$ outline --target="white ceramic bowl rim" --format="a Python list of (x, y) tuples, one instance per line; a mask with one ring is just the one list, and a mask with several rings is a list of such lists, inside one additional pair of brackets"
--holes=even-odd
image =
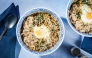
[(92, 33), (88, 34), (87, 34), (80, 32), (77, 30), (75, 28), (70, 21), (69, 16), (69, 12), (71, 5), (72, 4), (74, 0), (70, 0), (67, 5), (66, 11), (66, 15), (68, 23), (73, 30), (77, 33), (83, 36), (90, 37), (92, 37)]
[[(61, 44), (62, 44), (64, 37), (65, 33), (65, 29), (62, 21), (61, 18), (56, 15), (56, 13), (55, 13), (50, 10), (43, 8), (38, 8), (30, 10), (23, 14), (19, 21), (18, 22), (16, 29), (16, 33), (17, 39), (19, 43), (23, 48), (32, 53), (40, 56), (47, 55), (53, 52), (58, 49)], [(23, 42), (21, 38), (20, 32), (22, 24), (22, 23), (26, 17), (30, 15), (31, 14), (36, 13), (37, 12), (46, 12), (56, 17), (58, 21), (60, 24), (60, 28), (62, 33), (60, 34), (60, 38), (58, 42), (57, 42), (55, 46), (50, 49), (43, 52), (34, 51), (29, 49)]]

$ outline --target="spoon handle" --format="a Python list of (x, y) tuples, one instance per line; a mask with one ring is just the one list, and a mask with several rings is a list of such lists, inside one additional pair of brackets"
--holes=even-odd
[(0, 37), (0, 41), (7, 30), (7, 28), (5, 28)]

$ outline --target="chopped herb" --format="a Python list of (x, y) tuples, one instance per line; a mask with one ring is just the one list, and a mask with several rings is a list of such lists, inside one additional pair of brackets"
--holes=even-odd
[(40, 20), (38, 16), (36, 16), (37, 23), (39, 23)]
[(83, 0), (82, 2), (87, 5), (90, 5), (92, 4), (89, 4), (89, 0)]
[(56, 25), (54, 24), (56, 23), (52, 22), (53, 25)]
[(77, 14), (77, 18), (81, 18), (80, 15), (79, 11)]
[(78, 2), (73, 2), (73, 4), (78, 4)]
[(41, 15), (41, 19), (44, 19), (44, 15), (42, 13)]
[(89, 0), (83, 0), (82, 2), (85, 4), (89, 2)]
[(73, 2), (73, 4), (78, 4), (79, 2), (79, 0), (75, 1), (77, 2)]
[(46, 43), (43, 41), (41, 41), (41, 43)]
[(39, 24), (41, 24), (41, 20), (45, 19), (44, 18), (43, 14), (38, 14), (40, 15), (36, 16), (36, 19)]
[(35, 24), (37, 23), (33, 22), (33, 26), (37, 25)]
[(45, 46), (41, 46), (39, 47), (43, 47)]

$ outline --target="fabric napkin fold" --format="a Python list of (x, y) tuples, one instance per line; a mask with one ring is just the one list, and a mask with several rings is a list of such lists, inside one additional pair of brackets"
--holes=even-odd
[[(15, 58), (15, 52), (16, 38), (16, 24), (14, 27), (7, 30), (0, 42), (0, 58)], [(15, 14), (19, 20), (20, 16), (19, 11), (19, 6), (17, 5), (16, 7), (13, 2), (1, 15), (0, 13), (0, 36), (3, 31), (4, 31), (6, 18), (11, 14)]]
[(81, 49), (82, 49), (91, 54), (92, 54), (92, 37), (84, 37), (83, 41), (81, 45)]

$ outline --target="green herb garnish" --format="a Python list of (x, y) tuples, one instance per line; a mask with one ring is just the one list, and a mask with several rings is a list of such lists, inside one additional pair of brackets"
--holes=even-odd
[(80, 2), (78, 1), (74, 2), (72, 3), (74, 4), (78, 4)]
[(81, 18), (79, 11), (77, 14), (77, 18)]
[(37, 25), (35, 24), (37, 23), (33, 22), (33, 26)]
[(44, 15), (43, 14), (40, 15), (42, 20), (43, 18), (44, 20)]
[(52, 21), (52, 25), (55, 25), (54, 21), (53, 23)]
[(84, 0), (82, 1), (84, 4), (88, 4), (89, 2), (89, 0)]
[(41, 41), (41, 43), (46, 43), (43, 41)]
[(92, 4), (89, 4), (89, 0), (83, 0), (82, 2), (87, 5), (89, 6), (92, 5)]
[(37, 23), (40, 24), (41, 24), (41, 20), (45, 19), (44, 18), (44, 15), (42, 14), (38, 14), (40, 15), (36, 16)]

